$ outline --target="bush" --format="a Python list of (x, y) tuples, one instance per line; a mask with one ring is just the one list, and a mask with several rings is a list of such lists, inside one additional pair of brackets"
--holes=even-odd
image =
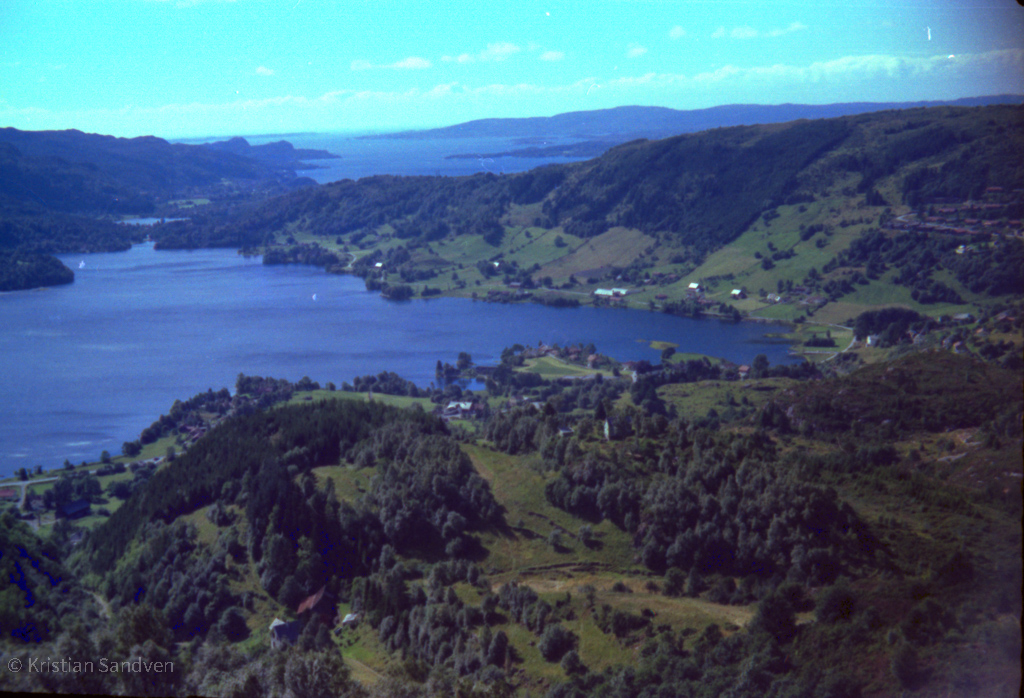
[(244, 615), (238, 607), (233, 606), (226, 609), (221, 615), (217, 625), (218, 631), (226, 638), (231, 641), (237, 641), (245, 639), (249, 634), (249, 630)]
[(686, 577), (682, 570), (676, 567), (671, 567), (666, 572), (664, 578), (664, 595), (674, 597), (682, 595), (686, 582)]
[(795, 615), (793, 608), (787, 599), (777, 593), (773, 594), (764, 598), (758, 605), (757, 611), (750, 625), (751, 630), (755, 632), (761, 631), (777, 639), (781, 644), (790, 640), (796, 632)]
[(559, 624), (548, 625), (544, 631), (538, 644), (538, 648), (545, 660), (552, 662), (557, 661), (576, 646), (577, 637), (573, 633)]
[(845, 581), (840, 580), (821, 595), (815, 607), (815, 615), (818, 623), (831, 623), (841, 620), (847, 620), (853, 613), (856, 603), (856, 597)]
[(569, 650), (564, 656), (561, 661), (560, 666), (567, 675), (572, 675), (578, 673), (585, 673), (587, 669), (576, 650)]

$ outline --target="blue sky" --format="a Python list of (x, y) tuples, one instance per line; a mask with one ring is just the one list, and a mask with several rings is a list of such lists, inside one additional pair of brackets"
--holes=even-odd
[(479, 118), (536, 116), (633, 104), (689, 109), (736, 103), (811, 103), (930, 100), (1024, 91), (1024, 9), (1014, 0), (815, 0), (811, 1), (641, 0), (449, 2), (330, 0), (1, 0), (0, 5), (0, 125), (30, 130), (73, 128), (122, 136), (154, 135), (168, 137), (326, 131), (391, 130), (445, 125)]

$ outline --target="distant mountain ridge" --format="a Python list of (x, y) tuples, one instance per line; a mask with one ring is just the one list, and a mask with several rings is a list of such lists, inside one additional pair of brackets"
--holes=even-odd
[[(470, 177), (406, 177), (380, 176), (335, 182), (270, 200), (247, 215), (212, 225), (187, 224), (159, 243), (168, 247), (234, 244), (256, 247), (297, 220), (296, 231), (332, 239), (351, 234), (356, 245), (369, 235), (387, 235), (424, 244), (478, 234), (495, 249), (509, 227), (525, 226), (567, 234), (579, 240), (593, 239), (613, 229), (633, 229), (658, 240), (695, 263), (734, 240), (759, 217), (784, 205), (810, 204), (833, 196), (881, 205), (912, 206), (923, 200), (979, 198), (987, 187), (1016, 188), (1022, 177), (1019, 120), (1022, 106), (995, 105), (986, 107), (944, 107), (878, 112), (828, 119), (796, 120), (783, 124), (728, 127), (656, 140), (639, 139), (613, 147), (596, 159), (567, 164), (555, 164), (509, 175), (480, 174)], [(841, 195), (829, 189), (835, 181), (856, 177)]]
[(619, 135), (618, 142), (641, 138), (656, 138), (723, 127), (787, 122), (802, 119), (822, 119), (888, 110), (943, 106), (981, 106), (1024, 103), (1024, 95), (1005, 94), (942, 101), (841, 103), (822, 105), (791, 104), (771, 105), (726, 105), (694, 110), (677, 110), (665, 107), (643, 106), (624, 106), (600, 110), (569, 112), (547, 117), (481, 119), (436, 129), (408, 131), (376, 137), (407, 138), (455, 138), (500, 137), (523, 138), (552, 137), (593, 139)]
[(217, 151), (226, 152), (264, 162), (283, 165), (295, 165), (307, 160), (340, 158), (341, 157), (326, 150), (308, 149), (297, 149), (289, 142), (284, 140), (253, 146), (244, 137), (234, 137), (227, 140), (204, 143), (201, 146)]
[(140, 231), (113, 222), (126, 215), (152, 215), (166, 209), (172, 217), (179, 209), (167, 202), (195, 197), (226, 202), (237, 198), (240, 186), (251, 197), (256, 190), (265, 196), (314, 183), (294, 173), (301, 165), (296, 156), (306, 154), (283, 142), (255, 152), (268, 155), (263, 158), (195, 145), (173, 144), (152, 136), (128, 139), (69, 130), (61, 131), (22, 131), (12, 128), (0, 128), (0, 254), (0, 290), (24, 289), (73, 281), (73, 273), (49, 254), (72, 251), (91, 252), (127, 249), (131, 241), (141, 239)]
[[(145, 195), (160, 195), (187, 187), (209, 185), (225, 179), (258, 180), (278, 176), (279, 170), (265, 163), (228, 152), (219, 152), (201, 147), (170, 143), (163, 139), (151, 136), (127, 139), (72, 130), (56, 131), (23, 131), (4, 127), (0, 132), (0, 143), (10, 144), (21, 158), (21, 165), (45, 170), (84, 166), (98, 176), (116, 182), (120, 187)], [(74, 208), (97, 208), (101, 210), (118, 210), (115, 196), (95, 207), (79, 206)], [(48, 201), (47, 206), (62, 208), (59, 200)]]

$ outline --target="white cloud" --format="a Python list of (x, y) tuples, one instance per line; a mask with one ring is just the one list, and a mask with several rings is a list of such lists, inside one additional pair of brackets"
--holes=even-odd
[(362, 71), (380, 68), (404, 70), (420, 70), (432, 67), (431, 61), (420, 57), (412, 56), (389, 64), (377, 65), (362, 59), (353, 60), (350, 65), (351, 71)]
[(522, 50), (518, 45), (508, 42), (489, 43), (485, 49), (475, 54), (463, 53), (456, 56), (444, 55), (441, 60), (445, 62), (456, 62), (462, 64), (480, 62), (491, 62), (502, 61), (513, 55), (518, 54)]
[(799, 31), (805, 30), (809, 27), (801, 23), (795, 22), (783, 29), (779, 29), (773, 30), (767, 33), (765, 36), (774, 37)]
[(738, 27), (733, 29), (730, 33), (731, 38), (738, 39), (748, 39), (758, 37), (758, 31), (751, 27), (745, 26), (743, 27)]
[(412, 56), (388, 65), (386, 67), (394, 69), (410, 69), (417, 70), (430, 68), (432, 65), (431, 61), (418, 57)]
[(490, 43), (485, 50), (480, 53), (480, 60), (485, 61), (501, 61), (521, 51), (520, 47), (515, 44), (507, 42)]
[(549, 50), (542, 53), (539, 57), (540, 60), (549, 61), (561, 61), (564, 57), (564, 53), (560, 51)]
[(629, 45), (627, 52), (627, 56), (630, 58), (636, 58), (641, 56), (647, 53), (648, 51), (646, 48), (638, 44), (633, 43)]
[(273, 76), (275, 73), (275, 71), (266, 67), (261, 65), (261, 66), (257, 67), (255, 71), (257, 75), (266, 76)]
[(681, 38), (686, 34), (685, 30), (680, 26), (676, 25), (669, 32), (669, 37), (674, 40)]
[(893, 94), (905, 95), (897, 99), (946, 99), (975, 93), (979, 84), (995, 93), (1012, 91), (1009, 86), (1024, 83), (1024, 49), (1011, 49), (978, 54), (919, 56), (880, 55), (850, 56), (807, 64), (769, 64), (751, 67), (729, 65), (698, 74), (652, 73), (609, 80), (592, 77), (557, 85), (440, 83), (406, 90), (328, 91), (317, 97), (290, 95), (217, 104), (199, 103), (58, 112), (35, 108), (19, 108), (0, 102), (0, 123), (24, 129), (39, 130), (67, 128), (129, 136), (155, 133), (164, 137), (248, 133), (259, 127), (264, 132), (282, 132), (304, 128), (328, 130), (342, 124), (372, 124), (376, 129), (412, 128), (432, 123), (438, 125), (495, 115), (524, 116), (555, 112), (588, 97), (596, 108), (646, 100), (685, 109), (734, 102), (739, 94), (748, 102), (775, 103), (783, 97), (813, 103), (817, 94), (843, 94), (846, 101), (889, 101)]
[(712, 38), (722, 38), (728, 36), (734, 39), (745, 40), (761, 37), (773, 38), (808, 29), (807, 26), (799, 22), (793, 22), (788, 27), (766, 31), (761, 31), (753, 27), (747, 26), (736, 27), (728, 31), (724, 27), (720, 27), (712, 34)]

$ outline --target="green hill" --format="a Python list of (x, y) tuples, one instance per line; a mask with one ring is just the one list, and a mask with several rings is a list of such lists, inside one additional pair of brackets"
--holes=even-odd
[[(104, 615), (84, 615), (85, 626), (55, 625), (42, 640), (59, 652), (97, 651), (105, 641), (184, 668), (161, 684), (160, 692), (226, 695), (300, 691), (300, 675), (331, 683), (339, 694), (411, 692), (504, 691), (506, 695), (617, 695), (619, 685), (672, 694), (897, 696), (902, 695), (1016, 695), (1019, 676), (1021, 372), (946, 352), (922, 352), (828, 378), (811, 366), (793, 369), (755, 362), (756, 375), (741, 381), (732, 366), (696, 359), (652, 367), (634, 381), (609, 375), (589, 381), (518, 380), (519, 352), (509, 350), (485, 394), (462, 394), (490, 405), (487, 419), (448, 424), (422, 408), (445, 400), (442, 392), (402, 398), (240, 377), (239, 392), (196, 396), (150, 428), (184, 437), (207, 419), (216, 425), (170, 462), (131, 484), (125, 502), (73, 549), (66, 522), (43, 543), (9, 521), (14, 548), (46, 550), (47, 560), (73, 551), (65, 571), (104, 603)], [(271, 651), (269, 625), (274, 618), (301, 621), (293, 646)], [(13, 687), (68, 691), (61, 679), (19, 674)], [(95, 691), (131, 691), (126, 677), (92, 676)], [(321, 589), (330, 601), (321, 621), (299, 613), (305, 600), (314, 605)], [(405, 394), (410, 386), (382, 373), (377, 388)], [(5, 652), (28, 656), (18, 641), (4, 639)], [(359, 624), (337, 629), (339, 618), (356, 613)], [(522, 406), (503, 409), (507, 392)]]
[[(625, 287), (630, 293), (617, 304), (686, 313), (713, 312), (791, 321), (812, 316), (837, 326), (871, 308), (897, 304), (934, 317), (965, 312), (1014, 295), (1024, 281), (1018, 260), (1024, 252), (1019, 236), (1024, 178), (1024, 141), (1018, 105), (978, 107), (942, 107), (887, 111), (830, 119), (727, 128), (617, 146), (596, 159), (507, 175), (482, 174), (460, 178), (383, 176), (329, 184), (273, 199), (245, 216), (199, 219), (166, 232), (158, 244), (173, 247), (232, 245), (271, 250), (271, 258), (309, 261), (364, 276), (372, 288), (409, 286), (403, 293), (516, 297), (518, 288), (539, 301), (566, 303), (590, 302), (596, 287)], [(701, 298), (690, 292), (690, 283), (701, 283)], [(1001, 279), (985, 287), (982, 279)]]

